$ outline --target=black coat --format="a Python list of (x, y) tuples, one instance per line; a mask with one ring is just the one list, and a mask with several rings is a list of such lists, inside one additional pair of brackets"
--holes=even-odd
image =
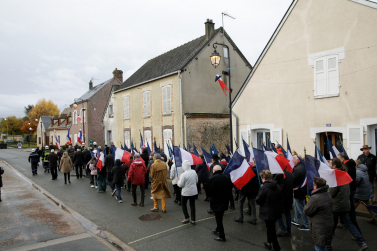
[(92, 158), (89, 150), (87, 149), (86, 149), (82, 152), (84, 156), (84, 165), (86, 165), (91, 159)]
[(2, 180), (2, 174), (4, 173), (4, 169), (3, 171), (2, 167), (0, 167), (0, 187), (4, 186), (3, 185)]
[[(293, 170), (292, 174), (293, 176), (293, 186), (296, 187), (301, 186), (306, 177), (306, 169), (303, 163), (301, 162), (299, 162), (295, 167)], [(301, 188), (299, 188), (296, 190), (294, 190), (294, 198), (299, 199), (305, 199), (305, 197), (307, 194), (307, 187), (306, 185)]]
[(284, 170), (285, 177), (284, 179), (284, 175), (281, 174), (277, 175), (275, 179), (282, 190), (282, 198), (283, 208), (288, 209), (292, 209), (293, 197), (292, 190), (293, 192), (293, 174), (286, 170)]
[(145, 152), (144, 149), (143, 151), (140, 155), (140, 157), (144, 160), (146, 168), (148, 166), (149, 162), (149, 158), (148, 151)]
[(107, 154), (104, 160), (104, 167), (106, 170), (106, 172), (111, 173), (111, 171), (114, 165), (114, 161), (113, 156), (112, 154), (108, 154), (108, 156)]
[(53, 152), (54, 153), (50, 153), (47, 157), (47, 158), (49, 162), (49, 166), (50, 168), (55, 167), (57, 167), (58, 157), (58, 155)]
[(73, 162), (75, 166), (79, 165), (83, 165), (84, 163), (84, 156), (82, 152), (80, 151), (79, 151), (75, 153), (73, 158)]
[(161, 160), (165, 162), (167, 162), (167, 157), (165, 153), (163, 152), (160, 153), (161, 157)]
[(216, 171), (213, 175), (209, 180), (207, 186), (207, 193), (209, 197), (211, 197), (210, 205), (211, 209), (215, 212), (219, 212), (228, 210), (229, 199), (232, 191), (233, 185), (230, 179), (227, 175), (222, 174), (222, 173), (221, 169), (220, 171)]
[(352, 159), (351, 159), (345, 163), (347, 167), (347, 171), (350, 176), (351, 177), (353, 181), (350, 184), (349, 182), (350, 187), (350, 191), (356, 191), (356, 162)]
[(256, 198), (256, 203), (260, 205), (259, 213), (259, 217), (263, 220), (276, 220), (281, 218), (282, 210), (282, 202), (281, 189), (275, 180), (266, 180), (260, 188), (258, 194)]
[(59, 161), (60, 161), (63, 154), (63, 150), (62, 149), (57, 152), (57, 153)]
[(203, 162), (204, 163), (197, 165), (196, 164), (195, 170), (197, 174), (198, 178), (198, 181), (201, 183), (207, 183), (209, 179), (209, 171), (207, 165), (206, 165), (204, 160), (202, 158)]
[(314, 245), (320, 246), (324, 246), (329, 243), (331, 243), (334, 223), (333, 222), (333, 209), (332, 211), (333, 202), (331, 196), (327, 191), (329, 187), (326, 185), (314, 191), (313, 192), (308, 203), (304, 206), (304, 214), (308, 216), (309, 218), (310, 229)]
[(254, 168), (252, 168), (253, 172), (257, 175), (251, 179), (246, 185), (242, 187), (241, 191), (245, 196), (254, 198), (258, 195), (259, 189), (259, 183), (256, 169)]
[(358, 159), (361, 160), (362, 164), (364, 164), (366, 165), (368, 169), (369, 181), (373, 181), (376, 176), (376, 165), (377, 159), (376, 161), (376, 156), (370, 153), (366, 156), (365, 154), (361, 154), (359, 157), (358, 155)]
[(36, 152), (34, 152), (30, 154), (28, 160), (30, 162), (33, 164), (34, 164), (38, 163), (40, 159), (39, 159), (40, 157), (38, 153)]
[(113, 183), (118, 184), (123, 184), (124, 180), (125, 171), (121, 164), (120, 160), (116, 160), (115, 165), (112, 169), (111, 172), (113, 176)]

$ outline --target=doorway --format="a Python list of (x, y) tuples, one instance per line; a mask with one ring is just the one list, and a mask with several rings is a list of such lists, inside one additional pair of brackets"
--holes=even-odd
[(327, 137), (326, 137), (326, 133), (321, 133), (320, 136), (320, 150), (324, 157), (328, 160), (330, 159), (329, 148), (327, 140), (327, 138), (328, 136), (328, 140), (337, 148), (339, 152), (342, 152), (341, 142), (343, 142), (343, 137), (342, 133), (331, 132), (327, 132), (327, 136)]

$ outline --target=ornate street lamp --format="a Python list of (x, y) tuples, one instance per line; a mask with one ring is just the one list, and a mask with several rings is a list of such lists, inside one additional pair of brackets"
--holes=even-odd
[(210, 57), (211, 63), (216, 69), (217, 67), (220, 63), (221, 57), (219, 53), (217, 52), (215, 47), (214, 47), (215, 49), (213, 53), (212, 53)]
[[(230, 54), (229, 47), (224, 43), (218, 43), (216, 42), (213, 44), (214, 52), (210, 55), (211, 63), (216, 69), (220, 63), (221, 58), (220, 54), (216, 51), (217, 45), (220, 45), (226, 48), (228, 53), (227, 52), (228, 62), (228, 70), (226, 70), (222, 71), (222, 74), (228, 76), (229, 78), (229, 91), (230, 89), (229, 98), (229, 104), (230, 128), (230, 141), (228, 142), (233, 142), (232, 123), (232, 104), (231, 91), (232, 93), (231, 84), (231, 78), (230, 69), (231, 71), (230, 64)], [(233, 144), (234, 143), (230, 144), (230, 149), (233, 154)]]

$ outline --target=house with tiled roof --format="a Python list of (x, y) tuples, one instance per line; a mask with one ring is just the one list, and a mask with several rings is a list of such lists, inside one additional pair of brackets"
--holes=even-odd
[(49, 138), (47, 134), (46, 136), (46, 130), (50, 127), (51, 123), (51, 116), (41, 116), (38, 121), (37, 132), (37, 146), (40, 148), (45, 145), (48, 145), (49, 143)]
[[(58, 115), (51, 117), (51, 123), (49, 127), (47, 128), (46, 132), (46, 136), (48, 139), (48, 143), (54, 145), (55, 147), (56, 143), (56, 139), (58, 139), (60, 146), (63, 146), (67, 144), (67, 137), (68, 129), (71, 125), (71, 107), (67, 107)], [(56, 132), (56, 136), (55, 138), (55, 134)]]
[(77, 137), (81, 129), (82, 132), (82, 142), (85, 142), (86, 146), (91, 145), (94, 141), (100, 146), (105, 146), (104, 135), (104, 128), (102, 124), (102, 117), (107, 104), (109, 95), (119, 86), (123, 83), (123, 72), (116, 68), (113, 72), (113, 77), (104, 82), (94, 86), (92, 81), (89, 82), (89, 88), (87, 92), (75, 99), (74, 103), (70, 105), (72, 117), (72, 123), (70, 128), (70, 132), (73, 144), (78, 143)]
[[(214, 81), (217, 74), (221, 75), (223, 70), (231, 68), (233, 93), (237, 93), (242, 84), (252, 68), (250, 64), (230, 37), (222, 28), (215, 29), (215, 25), (210, 19), (205, 24), (205, 34), (191, 41), (154, 58), (149, 60), (127, 79), (119, 87), (114, 93), (113, 103), (114, 123), (115, 132), (112, 136), (116, 144), (125, 143), (129, 147), (132, 140), (136, 146), (140, 146), (140, 133), (152, 148), (153, 139), (167, 151), (166, 143), (171, 141), (175, 145), (181, 145), (193, 142), (197, 145), (207, 145), (218, 141), (224, 143), (229, 140), (229, 111), (227, 107), (229, 103), (229, 97), (225, 96), (219, 85)], [(220, 45), (217, 50), (223, 58), (219, 66), (215, 68), (211, 65), (210, 56), (214, 50), (212, 45), (216, 42), (225, 43), (230, 49), (230, 55), (225, 54)], [(231, 67), (227, 64), (227, 57), (231, 56)], [(226, 84), (228, 79), (225, 75), (223, 79)]]

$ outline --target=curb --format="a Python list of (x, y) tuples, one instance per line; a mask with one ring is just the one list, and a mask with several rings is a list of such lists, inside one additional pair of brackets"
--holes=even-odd
[(112, 245), (117, 248), (121, 250), (128, 251), (135, 251), (135, 249), (125, 243), (118, 238), (114, 235), (98, 226), (75, 211), (64, 204), (58, 199), (52, 195), (44, 189), (32, 181), (4, 160), (0, 159), (0, 161), (6, 165), (20, 177), (25, 180), (28, 184), (36, 190), (44, 195), (50, 203), (58, 207), (66, 213), (70, 214), (73, 218), (77, 220), (84, 228), (93, 234), (106, 240)]

